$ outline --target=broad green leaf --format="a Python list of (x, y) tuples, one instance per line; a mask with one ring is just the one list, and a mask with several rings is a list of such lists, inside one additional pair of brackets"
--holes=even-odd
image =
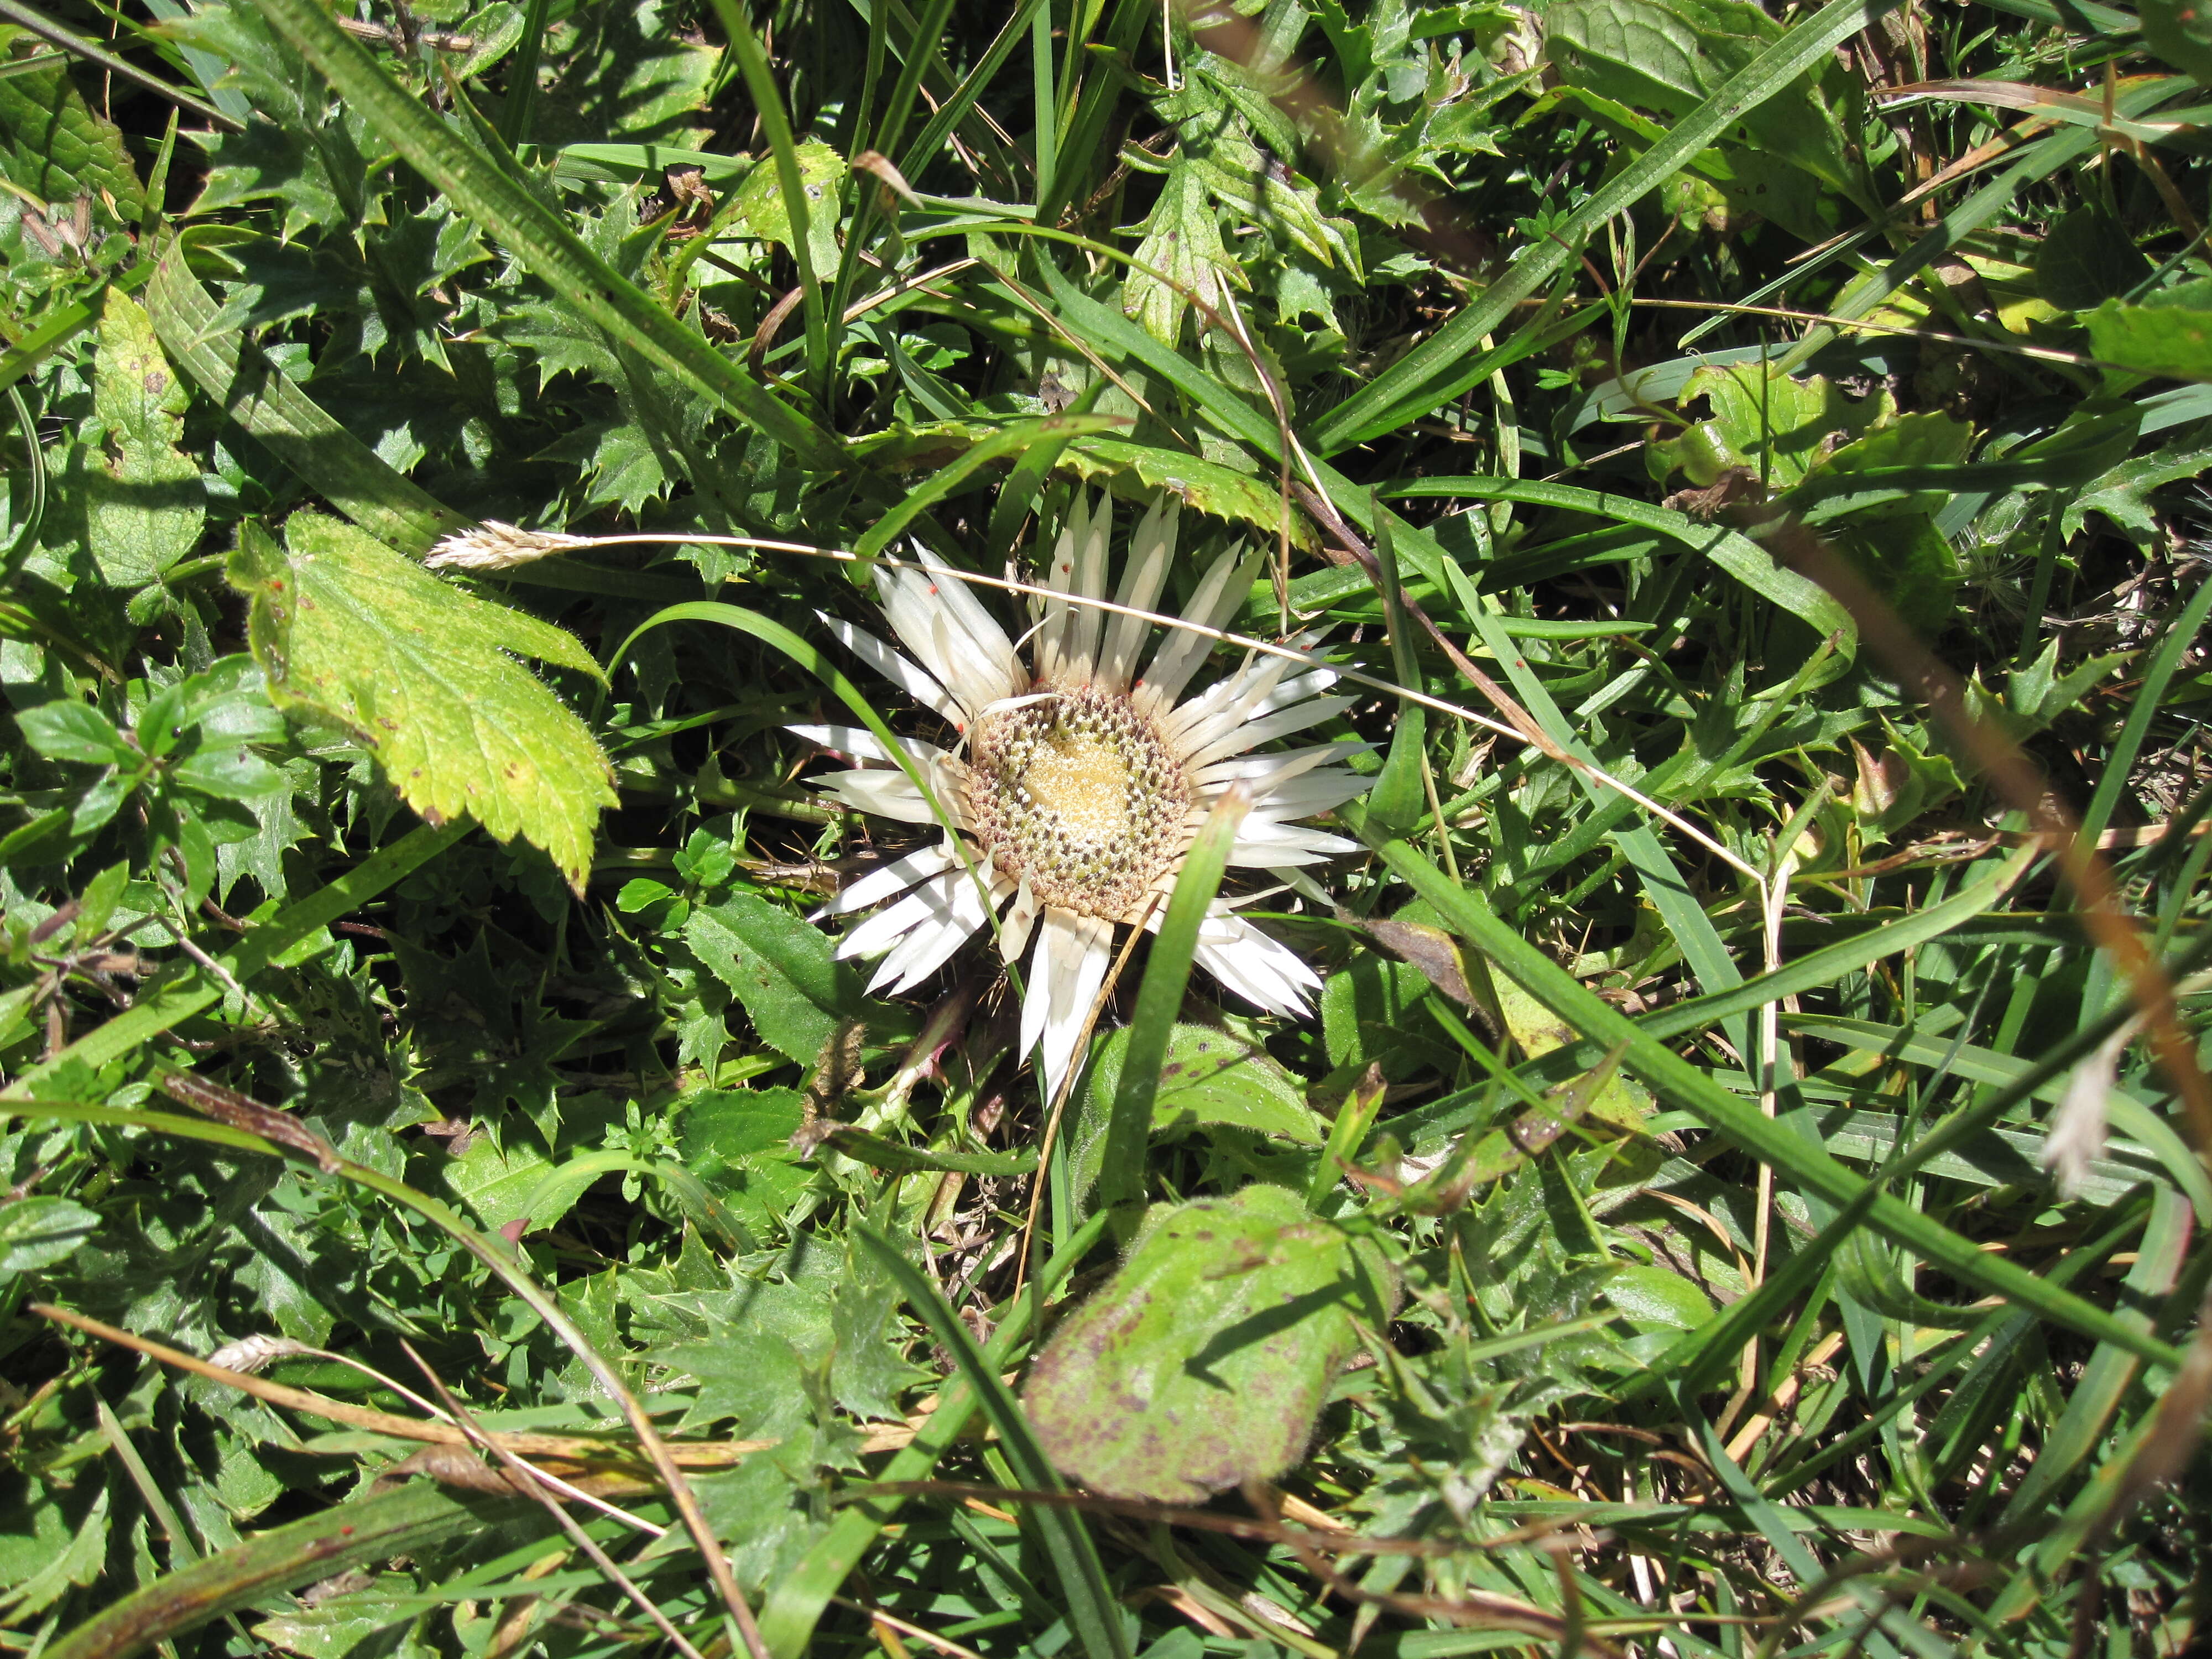
[(89, 547), (106, 580), (118, 587), (138, 587), (154, 581), (198, 544), (206, 514), (198, 465), (177, 448), (189, 394), (165, 360), (146, 310), (128, 295), (111, 287), (100, 316), (94, 376), (94, 411), (106, 431), (106, 454), (88, 461), (83, 480)]
[(573, 1193), (557, 1212), (533, 1211), (529, 1201), (556, 1166), (539, 1146), (526, 1139), (509, 1137), (501, 1145), (489, 1135), (473, 1135), (463, 1156), (446, 1161), (440, 1173), (442, 1186), (467, 1206), (487, 1231), (497, 1231), (521, 1220), (535, 1230), (554, 1224), (574, 1200)]
[(2127, 294), (2151, 274), (2152, 267), (2121, 225), (2100, 205), (2090, 203), (2069, 212), (2051, 228), (2037, 252), (2033, 266), (2037, 291), (2042, 299), (2061, 311), (2084, 312)]
[[(1568, 82), (1667, 116), (1687, 115), (1783, 36), (1783, 27), (1748, 0), (1559, 0), (1543, 12), (1547, 53)], [(1747, 112), (1742, 121), (1754, 152), (1782, 157), (1824, 182), (1849, 191), (1857, 185), (1844, 133), (1820, 88), (1818, 69)]]
[(842, 1020), (858, 1015), (861, 1003), (859, 982), (850, 968), (834, 960), (831, 940), (822, 930), (750, 894), (736, 891), (711, 904), (701, 904), (694, 910), (683, 932), (690, 948), (742, 1001), (763, 1041), (802, 1065), (813, 1066)]
[(2150, 52), (2203, 85), (2212, 86), (2212, 23), (2197, 0), (2141, 0), (2137, 9), (2141, 20), (2142, 41)]
[(1729, 469), (1745, 470), (1778, 491), (1801, 482), (1837, 434), (1856, 436), (1894, 414), (1894, 402), (1886, 392), (1873, 398), (1853, 401), (1820, 375), (1796, 379), (1752, 362), (1702, 368), (1692, 376), (1677, 403), (1685, 410), (1706, 399), (1711, 413), (1678, 437), (1651, 445), (1651, 453), (1685, 472), (1693, 483), (1708, 487)]
[(1613, 1309), (1644, 1329), (1695, 1330), (1711, 1320), (1715, 1310), (1711, 1300), (1696, 1284), (1674, 1269), (1631, 1264), (1618, 1265), (1605, 1280), (1605, 1295)]
[[(1326, 1130), (1297, 1079), (1262, 1049), (1216, 1027), (1177, 1024), (1169, 1038), (1152, 1104), (1152, 1133), (1157, 1134), (1206, 1127), (1235, 1129), (1302, 1146), (1320, 1146)], [(1078, 1126), (1073, 1142), (1079, 1185), (1088, 1186), (1103, 1154), (1103, 1119), (1117, 1089), (1132, 1038), (1128, 1028), (1111, 1032), (1097, 1047), (1077, 1100)]]
[(2212, 381), (2212, 279), (2201, 279), (2161, 291), (2135, 305), (2110, 299), (2087, 317), (2093, 355), (2103, 362), (2136, 373), (2190, 380)]
[(796, 1089), (774, 1088), (763, 1090), (706, 1090), (688, 1098), (677, 1121), (678, 1147), (685, 1165), (750, 1221), (766, 1230), (780, 1224), (784, 1211), (806, 1185), (811, 1175), (796, 1164), (790, 1142), (806, 1116), (805, 1097)]
[(1194, 1504), (1247, 1480), (1277, 1478), (1303, 1455), (1334, 1374), (1358, 1348), (1356, 1319), (1379, 1328), (1394, 1298), (1384, 1268), (1333, 1225), (1312, 1218), (1287, 1188), (1259, 1183), (1228, 1199), (1153, 1206), (1125, 1262), (1105, 1287), (1065, 1320), (1034, 1365), (1022, 1397), (1046, 1453), (1059, 1469), (1107, 1496)]
[[(834, 271), (841, 257), (836, 234), (838, 192), (849, 170), (844, 158), (826, 143), (811, 139), (797, 146), (796, 155), (802, 186), (807, 197), (807, 247), (817, 272)], [(787, 209), (776, 167), (756, 167), (737, 191), (738, 213), (754, 236), (789, 247), (793, 243), (791, 216)]]
[[(144, 212), (143, 191), (120, 129), (89, 106), (64, 61), (34, 69), (19, 70), (0, 78), (0, 174), (46, 203), (63, 207), (80, 198), (88, 198), (106, 222), (110, 218), (101, 204), (103, 196), (112, 199), (117, 215), (134, 222)], [(0, 60), (15, 56), (15, 42), (30, 40), (26, 30), (0, 26)]]
[(597, 663), (569, 634), (526, 614), (470, 597), (356, 528), (309, 512), (289, 520), (283, 550), (249, 521), (229, 566), (231, 584), (252, 600), (250, 641), (278, 706), (308, 711), (342, 725), (368, 749), (401, 797), (433, 823), (466, 814), (501, 841), (520, 836), (548, 854), (580, 894), (588, 873), (598, 811), (617, 803), (607, 763), (585, 724), (510, 652), (597, 677)]
[(0, 1207), (0, 1274), (28, 1273), (53, 1266), (69, 1258), (101, 1224), (100, 1214), (67, 1199), (36, 1194)]
[(26, 740), (34, 750), (52, 759), (99, 765), (129, 765), (137, 757), (125, 737), (98, 709), (73, 697), (64, 697), (19, 711), (15, 718)]
[(301, 1659), (344, 1659), (379, 1633), (416, 1620), (421, 1612), (410, 1576), (386, 1575), (390, 1587), (370, 1588), (334, 1595), (261, 1620), (252, 1627), (254, 1635), (287, 1654), (301, 1656)]

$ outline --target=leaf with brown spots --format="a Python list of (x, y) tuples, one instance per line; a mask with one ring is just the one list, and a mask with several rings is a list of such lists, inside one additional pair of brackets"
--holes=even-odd
[(1106, 1287), (1066, 1319), (1036, 1364), (1023, 1399), (1046, 1453), (1060, 1470), (1107, 1496), (1189, 1504), (1248, 1480), (1278, 1477), (1303, 1455), (1333, 1377), (1358, 1349), (1358, 1322), (1383, 1326), (1396, 1296), (1382, 1261), (1331, 1224), (1310, 1216), (1297, 1194), (1261, 1183), (1229, 1198), (1154, 1207), (1124, 1264)]
[(307, 710), (344, 726), (366, 746), (408, 804), (434, 823), (465, 813), (503, 842), (519, 834), (546, 852), (580, 892), (588, 872), (598, 812), (616, 801), (607, 763), (586, 726), (518, 659), (525, 655), (600, 678), (597, 663), (570, 634), (526, 614), (471, 597), (356, 528), (310, 512), (289, 519), (283, 550), (249, 520), (228, 567), (231, 584), (252, 600), (250, 641), (279, 706)]

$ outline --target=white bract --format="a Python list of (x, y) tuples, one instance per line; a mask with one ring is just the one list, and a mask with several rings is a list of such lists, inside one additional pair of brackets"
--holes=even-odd
[[(1353, 699), (1326, 695), (1332, 672), (1253, 653), (1233, 673), (1183, 697), (1213, 644), (1205, 634), (1170, 628), (1139, 674), (1152, 624), (1054, 597), (1034, 601), (1028, 660), (966, 583), (925, 549), (920, 569), (877, 568), (884, 613), (908, 656), (872, 635), (824, 618), (846, 648), (947, 722), (960, 737), (955, 750), (900, 737), (955, 833), (856, 878), (821, 914), (850, 914), (896, 897), (843, 938), (839, 957), (883, 957), (869, 988), (903, 992), (932, 975), (995, 915), (1004, 960), (1030, 953), (1020, 1037), (1024, 1054), (1038, 1048), (1048, 1100), (1061, 1087), (1109, 963), (1117, 925), (1158, 926), (1191, 843), (1218, 798), (1241, 781), (1251, 798), (1229, 861), (1267, 869), (1311, 863), (1357, 849), (1353, 842), (1294, 823), (1361, 795), (1370, 782), (1340, 763), (1367, 746), (1354, 740), (1252, 752), (1330, 719)], [(1235, 994), (1272, 1012), (1304, 1014), (1319, 978), (1295, 954), (1216, 898), (1199, 933), (1196, 960)], [(850, 807), (910, 823), (939, 823), (922, 790), (866, 729), (811, 724), (792, 731), (862, 764), (816, 781)], [(1110, 506), (1077, 497), (1044, 580), (1057, 595), (1105, 597)], [(1155, 503), (1135, 528), (1115, 604), (1154, 611), (1174, 552), (1178, 507)], [(1261, 560), (1231, 550), (1204, 573), (1183, 611), (1186, 621), (1219, 630), (1249, 593)]]

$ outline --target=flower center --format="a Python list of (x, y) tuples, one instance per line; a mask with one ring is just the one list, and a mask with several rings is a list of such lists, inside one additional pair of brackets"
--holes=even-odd
[(1048, 689), (1048, 700), (988, 716), (978, 726), (974, 742), (972, 811), (981, 837), (998, 867), (1018, 879), (1026, 877), (1041, 902), (1118, 921), (1132, 916), (1154, 880), (1172, 868), (1182, 850), (1191, 793), (1181, 766), (1127, 699), (1089, 686), (1068, 690)]

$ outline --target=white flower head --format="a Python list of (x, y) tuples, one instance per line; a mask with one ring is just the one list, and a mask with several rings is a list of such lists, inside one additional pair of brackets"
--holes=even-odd
[[(1105, 598), (1111, 505), (1078, 495), (1043, 580), (1055, 596), (1034, 601), (1028, 660), (968, 585), (926, 549), (916, 552), (922, 568), (877, 568), (884, 613), (908, 656), (871, 635), (823, 619), (852, 653), (947, 721), (962, 738), (957, 751), (901, 737), (955, 833), (853, 881), (821, 914), (847, 915), (901, 895), (843, 938), (839, 957), (884, 957), (869, 988), (902, 992), (934, 973), (994, 915), (1005, 961), (1029, 953), (1021, 1050), (1038, 1049), (1047, 1099), (1057, 1093), (1078, 1060), (1077, 1044), (1110, 963), (1117, 926), (1158, 927), (1189, 847), (1218, 797), (1241, 781), (1251, 799), (1231, 854), (1231, 865), (1277, 869), (1357, 851), (1355, 842), (1295, 823), (1360, 795), (1370, 782), (1340, 763), (1367, 746), (1354, 740), (1253, 752), (1330, 719), (1353, 699), (1325, 695), (1334, 673), (1255, 653), (1233, 673), (1183, 697), (1212, 647), (1206, 633), (1170, 628), (1138, 672), (1152, 624), (1070, 600)], [(1319, 979), (1297, 956), (1216, 898), (1200, 931), (1195, 957), (1227, 990), (1268, 1012), (1304, 1014)], [(801, 726), (793, 732), (862, 763), (816, 781), (848, 806), (910, 823), (939, 822), (922, 791), (869, 732), (843, 726)], [(1174, 554), (1178, 507), (1155, 502), (1133, 532), (1115, 604), (1154, 611)], [(1202, 575), (1182, 615), (1201, 629), (1221, 629), (1249, 594), (1262, 559), (1231, 550)]]

